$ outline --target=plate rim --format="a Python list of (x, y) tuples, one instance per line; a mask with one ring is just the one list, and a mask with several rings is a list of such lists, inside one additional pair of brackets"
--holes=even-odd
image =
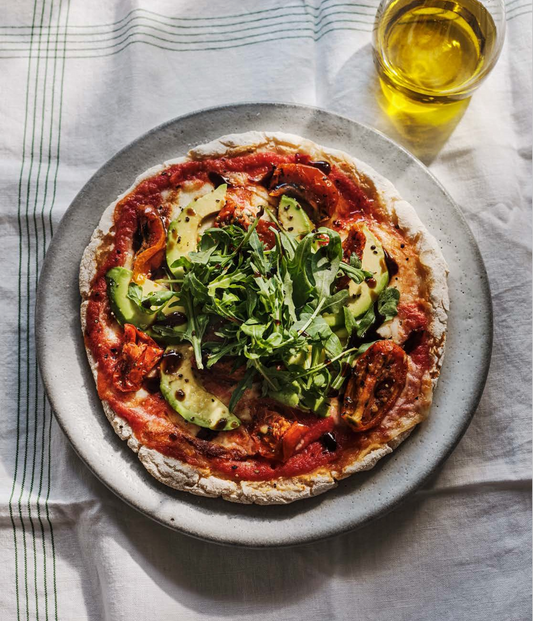
[[(146, 131), (118, 150), (97, 169), (78, 191), (63, 215), (48, 248), (39, 278), (35, 308), (35, 334), (36, 350), (39, 372), (56, 421), (76, 454), (93, 475), (121, 500), (145, 516), (170, 529), (202, 541), (208, 541), (220, 545), (242, 547), (255, 549), (292, 547), (326, 540), (344, 533), (354, 531), (380, 519), (403, 504), (439, 470), (455, 449), (469, 427), (476, 412), (489, 375), (493, 348), (494, 328), (492, 298), (489, 278), (480, 248), (465, 216), (460, 208), (443, 185), (424, 163), (407, 149), (379, 130), (349, 117), (317, 106), (274, 100), (261, 101), (243, 101), (202, 108), (167, 120)], [(53, 242), (61, 237), (62, 230), (67, 227), (69, 218), (76, 208), (78, 200), (109, 165), (147, 138), (187, 119), (207, 113), (264, 106), (313, 111), (356, 125), (370, 133), (376, 134), (394, 148), (398, 149), (418, 165), (439, 189), (453, 208), (469, 238), (478, 260), (488, 329), (484, 346), (486, 354), (483, 359), (476, 388), (471, 397), (473, 406), (465, 417), (453, 440), (425, 476), (419, 478), (398, 498), (394, 498), (382, 504), (381, 508), (370, 516), (351, 526), (345, 527), (330, 526), (331, 532), (318, 536), (309, 536), (285, 542), (265, 543), (248, 543), (229, 537), (223, 540), (214, 536), (194, 533), (174, 522), (170, 523), (126, 497), (110, 481), (106, 480), (80, 452), (63, 416), (57, 413), (61, 408), (57, 408), (51, 387), (54, 383), (44, 362), (46, 333), (43, 329), (44, 299), (54, 258), (59, 252), (59, 246)], [(125, 451), (131, 450), (124, 441), (119, 440)]]

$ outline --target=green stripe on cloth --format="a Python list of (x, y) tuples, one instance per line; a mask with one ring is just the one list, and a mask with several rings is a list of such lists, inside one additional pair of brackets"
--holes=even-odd
[(516, 4), (510, 8), (507, 9), (507, 16), (508, 18), (514, 13), (523, 9), (531, 9), (531, 4), (532, 3), (527, 0), (518, 0), (522, 3), (520, 4)]
[[(158, 49), (177, 52), (198, 52), (227, 50), (276, 41), (295, 40), (293, 39), (319, 41), (326, 35), (333, 32), (346, 31), (357, 31), (370, 33), (371, 29), (356, 27), (341, 26), (330, 28), (322, 32), (317, 36), (312, 34), (291, 36), (286, 34), (287, 32), (304, 31), (312, 31), (315, 29), (309, 28), (294, 28), (282, 31), (278, 30), (276, 33), (284, 35), (236, 44), (200, 47), (178, 48), (156, 44), (149, 40), (145, 40), (123, 41), (124, 45), (119, 49), (112, 52), (101, 54), (87, 54), (81, 55), (71, 54), (67, 54), (68, 46), (64, 46), (62, 52), (57, 55), (62, 58), (77, 59), (102, 58), (115, 55), (123, 51), (135, 43), (142, 43)], [(0, 59), (27, 58), (24, 54), (12, 55), (0, 55)], [(254, 37), (267, 36), (272, 33), (268, 33), (244, 37), (241, 39), (246, 39)], [(340, 23), (349, 23), (356, 20), (341, 20)], [(110, 47), (96, 48), (104, 50), (116, 47), (117, 46), (108, 46)], [(151, 36), (147, 33), (137, 33), (143, 36)], [(82, 51), (92, 51), (93, 48), (88, 48)], [(177, 42), (163, 40), (163, 41), (177, 44)], [(9, 50), (0, 50), (0, 54)], [(128, 36), (128, 39), (135, 35), (135, 34)], [(153, 38), (160, 39), (158, 36)]]
[[(236, 32), (220, 33), (200, 33), (196, 34), (184, 33), (174, 33), (161, 30), (148, 25), (142, 25), (142, 27), (167, 34), (173, 38), (162, 37), (146, 30), (140, 30), (141, 25), (135, 26), (136, 30), (132, 32), (127, 31), (116, 37), (82, 42), (88, 47), (77, 47), (68, 42), (65, 49), (74, 52), (85, 51), (96, 51), (113, 49), (136, 34), (141, 34), (162, 42), (184, 45), (220, 43), (246, 40), (276, 33), (289, 33), (295, 31), (308, 30), (318, 35), (322, 30), (335, 23), (358, 23), (367, 26), (371, 29), (373, 22), (356, 19), (333, 20), (317, 27), (303, 18), (298, 20), (285, 20), (281, 22), (285, 28), (280, 28), (278, 23), (242, 29), (238, 32), (247, 32), (253, 30), (259, 30), (260, 32), (237, 37), (233, 36)], [(3, 51), (26, 51), (26, 48), (3, 48)], [(223, 38), (213, 39), (206, 39), (207, 36), (218, 36)], [(114, 41), (109, 45), (98, 46), (107, 41)], [(200, 41), (195, 41), (193, 37), (202, 37)], [(230, 35), (232, 40), (227, 41)], [(294, 27), (298, 25), (304, 27)]]
[[(97, 36), (113, 35), (105, 39), (96, 39), (95, 43), (116, 40), (139, 25), (166, 34), (190, 37), (203, 37), (211, 35), (232, 35), (272, 27), (276, 27), (284, 23), (301, 23), (301, 21), (287, 21), (287, 17), (304, 17), (314, 21), (315, 25), (320, 25), (325, 19), (334, 15), (355, 15), (369, 18), (365, 23), (372, 24), (375, 16), (375, 7), (362, 5), (349, 5), (353, 7), (367, 8), (370, 12), (344, 9), (326, 12), (344, 5), (332, 5), (324, 10), (321, 16), (314, 17), (303, 7), (299, 7), (302, 11), (292, 12), (228, 24), (214, 24), (194, 26), (173, 23), (162, 19), (156, 19), (142, 15), (134, 16), (120, 27), (104, 32), (97, 32), (97, 28), (107, 28), (107, 25), (94, 26), (90, 32), (71, 32), (65, 31), (75, 44), (86, 39)], [(0, 32), (0, 43), (23, 44), (28, 43), (23, 38), (20, 42), (9, 39), (3, 42), (1, 38), (12, 37), (25, 37), (28, 33), (4, 33)], [(260, 25), (216, 32), (215, 30), (237, 25), (248, 26), (259, 22)], [(200, 29), (209, 29), (203, 32), (190, 32), (179, 34), (178, 30), (197, 30)], [(152, 23), (161, 25), (172, 30), (167, 30), (150, 25)], [(76, 41), (76, 38), (81, 38), (81, 41)], [(133, 23), (138, 20), (139, 24)], [(166, 20), (172, 19), (169, 16)]]
[[(507, 17), (507, 21), (510, 21), (517, 17), (523, 16), (526, 15), (531, 14), (533, 11), (531, 7), (530, 7), (525, 10), (526, 11), (515, 13), (514, 13), (510, 16)], [(526, 8), (524, 7), (518, 7), (521, 8)]]
[[(122, 19), (112, 24), (87, 27), (91, 32), (69, 34), (68, 45), (64, 45), (63, 53), (73, 57), (72, 52), (90, 52), (113, 49), (129, 41), (132, 37), (141, 35), (163, 43), (178, 45), (196, 45), (220, 43), (229, 43), (219, 47), (210, 47), (215, 50), (232, 48), (236, 42), (276, 34), (282, 34), (294, 31), (308, 31), (313, 33), (317, 40), (321, 37), (322, 31), (336, 24), (354, 23), (366, 27), (353, 30), (371, 30), (376, 5), (336, 3), (326, 0), (317, 8), (304, 5), (292, 5), (238, 15), (233, 18), (241, 18), (268, 13), (262, 17), (238, 22), (220, 23), (213, 23), (191, 26), (173, 22), (196, 21), (209, 19), (218, 20), (223, 18), (184, 18), (164, 15), (142, 9), (135, 9)], [(1, 58), (6, 58), (5, 52), (15, 52), (24, 53), (28, 49), (24, 47), (0, 47)], [(27, 46), (27, 41), (1, 41), (2, 36), (21, 36), (13, 33), (1, 33), (0, 44)], [(95, 29), (110, 27), (126, 20), (119, 28), (106, 32), (94, 32)], [(207, 32), (179, 33), (174, 30), (210, 28)], [(124, 32), (102, 39), (86, 40), (95, 36), (117, 33), (125, 28)], [(83, 43), (83, 40), (71, 39), (74, 37), (85, 37), (85, 42), (89, 47), (73, 47), (72, 44)], [(215, 30), (240, 24), (246, 27), (235, 30)], [(280, 25), (286, 26), (302, 24), (303, 28), (292, 28), (280, 30)], [(170, 31), (151, 25), (150, 21), (174, 29)], [(336, 15), (359, 16), (355, 19), (341, 18), (334, 19)], [(173, 37), (169, 39), (141, 29), (142, 28)], [(234, 36), (251, 31), (259, 31), (252, 34), (241, 36)], [(142, 11), (148, 15), (131, 15), (136, 11)], [(196, 51), (205, 51), (211, 48), (192, 48)], [(110, 45), (99, 46), (98, 43), (115, 42)], [(288, 17), (298, 17), (302, 19), (287, 20)], [(205, 40), (212, 36), (224, 38)], [(357, 10), (362, 8), (371, 12), (367, 13)], [(249, 25), (260, 21), (258, 27)], [(131, 24), (132, 20), (139, 20), (139, 23)], [(95, 57), (85, 54), (81, 57)], [(154, 46), (163, 49), (167, 46)], [(301, 8), (301, 12), (293, 11)], [(151, 44), (151, 40), (144, 43)], [(154, 19), (151, 14), (159, 19)], [(226, 39), (231, 35), (231, 40)]]
[[(39, 485), (36, 502), (37, 512), (42, 534), (43, 572), (45, 619), (49, 618), (47, 556), (45, 528), (41, 512), (41, 499), (44, 478), (46, 446), (46, 398), (35, 358), (34, 373), (37, 382), (35, 405), (35, 433), (37, 433), (39, 413), (39, 394), (42, 395), (41, 424), (41, 451)], [(46, 231), (46, 223), (44, 215), (48, 192), (48, 183), (51, 166), (53, 129), (54, 120), (57, 59), (54, 58), (51, 95), (49, 131), (48, 136), (48, 161), (45, 176), (44, 189), (40, 219), (43, 238), (42, 243), (42, 258), (44, 259), (47, 244)], [(34, 226), (37, 234), (37, 214), (39, 177), (43, 160), (43, 145), (45, 138), (45, 116), (47, 91), (48, 61), (45, 68), (41, 122), (41, 128), (39, 154), (39, 167), (33, 212)], [(52, 567), (55, 583), (55, 548), (53, 538), (53, 529), (47, 510), (47, 522), (52, 544)], [(35, 271), (35, 287), (37, 284), (39, 271), (39, 249), (38, 236), (36, 236)], [(55, 2), (51, 1), (48, 22), (52, 25), (54, 6)], [(49, 27), (47, 39), (47, 50), (50, 50), (51, 38), (51, 31)], [(57, 19), (60, 20), (62, 0), (60, 0)], [(35, 467), (35, 453), (37, 442), (35, 437), (34, 452), (34, 469)], [(58, 35), (56, 30), (55, 39), (55, 46), (57, 50)], [(28, 500), (29, 511), (31, 508), (30, 498), (32, 490), (31, 488)], [(48, 478), (48, 491), (50, 488), (50, 478)], [(57, 619), (57, 602), (55, 608)], [(33, 469), (32, 473), (32, 489), (33, 485)], [(50, 410), (49, 417), (53, 416)]]
[[(145, 14), (165, 20), (159, 23), (186, 22), (207, 22), (211, 28), (219, 28), (242, 24), (253, 23), (270, 19), (265, 14), (277, 14), (282, 11), (287, 11), (297, 9), (302, 9), (304, 14), (310, 14), (314, 12), (317, 17), (332, 8), (364, 8), (375, 11), (379, 3), (331, 3), (326, 0), (317, 7), (304, 4), (293, 4), (237, 14), (216, 16), (178, 16), (170, 16), (139, 7), (131, 10), (125, 16), (118, 20), (107, 24), (77, 25), (73, 24), (68, 27), (72, 29), (82, 29), (93, 30), (99, 28), (113, 28), (119, 24), (123, 24), (117, 30), (127, 26), (128, 20), (135, 19), (137, 13)], [(226, 23), (216, 23), (226, 19), (241, 19), (261, 15), (263, 17), (238, 22)], [(2, 25), (0, 30), (28, 29), (28, 26)], [(199, 28), (205, 26), (186, 26), (180, 25), (179, 28)], [(272, 20), (283, 16), (273, 15)]]
[[(259, 26), (244, 28), (235, 31), (188, 33), (170, 32), (143, 22), (129, 26), (124, 32), (105, 39), (94, 39), (90, 41), (73, 40), (65, 28), (64, 33), (63, 47), (55, 50), (52, 57), (48, 49), (44, 50), (46, 59), (57, 56), (74, 59), (108, 57), (121, 52), (136, 43), (142, 43), (158, 49), (180, 52), (195, 52), (228, 50), (262, 43), (295, 39), (309, 39), (318, 41), (331, 32), (344, 31), (371, 32), (373, 25), (373, 15), (358, 12), (334, 11), (315, 20), (307, 13), (288, 13), (274, 17), (278, 22), (263, 23)], [(0, 58), (25, 58), (26, 48), (0, 47)], [(362, 17), (367, 16), (370, 20), (358, 19), (334, 18), (323, 23), (325, 19), (344, 14), (356, 14)], [(253, 31), (259, 32), (236, 37), (232, 35)], [(288, 16), (299, 16), (303, 19), (285, 20)], [(513, 8), (510, 12), (524, 8), (528, 5), (520, 5)], [(166, 25), (173, 28), (192, 28), (187, 26)], [(150, 31), (167, 34), (170, 38), (160, 36)], [(263, 20), (251, 20), (242, 23), (249, 24), (256, 21), (267, 21)], [(292, 27), (280, 29), (279, 23)], [(150, 19), (140, 16), (134, 19), (145, 20)], [(86, 33), (85, 37), (94, 36), (94, 33)], [(212, 36), (223, 38), (205, 40)], [(77, 43), (85, 44), (85, 47), (77, 47)], [(106, 42), (113, 42), (109, 45), (98, 45)], [(308, 34), (291, 35), (291, 33), (310, 33)], [(341, 5), (332, 5), (327, 9), (331, 9)], [(514, 13), (508, 20), (519, 15)], [(16, 55), (5, 55), (16, 51)], [(345, 24), (357, 24), (357, 26), (349, 26)], [(194, 38), (203, 38), (196, 42)], [(27, 41), (20, 44), (27, 45)], [(231, 40), (226, 39), (231, 35)]]
[[(31, 389), (30, 372), (31, 360), (30, 362), (31, 332), (30, 320), (31, 308), (31, 285), (30, 281), (31, 263), (31, 241), (29, 215), (28, 211), (29, 207), (32, 171), (35, 154), (35, 137), (37, 102), (39, 89), (40, 56), (39, 52), (42, 33), (42, 26), (44, 19), (45, 2), (43, 0), (41, 7), (39, 38), (36, 60), (35, 79), (33, 98), (32, 136), (31, 141), (29, 170), (26, 185), (25, 216), (27, 241), (26, 270), (26, 404), (23, 475), (18, 502), (18, 512), (23, 529), (25, 518), (22, 512), (22, 500), (26, 483), (29, 442), (30, 393)], [(39, 604), (37, 584), (37, 558), (35, 528), (31, 512), (31, 505), (30, 501), (33, 484), (33, 476), (36, 454), (36, 435), (38, 422), (35, 415), (34, 426), (34, 464), (32, 470), (32, 476), (27, 504), (28, 515), (32, 536), (32, 548), (34, 560), (34, 576), (35, 608), (37, 621), (39, 617)], [(29, 583), (27, 569), (27, 563), (25, 563), (25, 585), (26, 607), (26, 619), (30, 620), (29, 597)], [(28, 555), (25, 538), (24, 556), (26, 561)], [(19, 209), (22, 210), (22, 200), (19, 205)], [(37, 390), (35, 390), (35, 397), (37, 400)]]
[[(45, 509), (47, 522), (49, 527), (52, 552), (53, 586), (55, 621), (58, 621), (57, 581), (55, 544), (53, 528), (49, 510), (49, 502), (51, 487), (51, 456), (52, 424), (53, 420), (51, 407), (45, 396), (43, 408), (44, 414), (48, 405), (49, 414), (47, 455), (48, 463), (47, 477), (48, 485), (45, 501)], [(53, 236), (53, 229), (52, 214), (56, 198), (58, 173), (59, 169), (61, 140), (61, 127), (63, 111), (63, 102), (65, 67), (66, 62), (64, 60), (61, 66), (61, 73), (59, 91), (59, 104), (57, 124), (57, 137), (55, 155), (55, 167), (53, 178), (52, 195), (48, 217), (50, 236)], [(57, 49), (59, 41), (59, 33), (55, 40), (56, 55), (54, 59), (54, 89), (52, 93), (52, 110), (50, 128), (50, 146), (47, 173), (47, 180), (49, 175), (52, 158), (52, 141), (54, 121), (55, 88), (57, 63)], [(66, 0), (65, 33), (68, 26), (70, 7), (70, 0)], [(60, 23), (63, 0), (60, 0), (58, 15), (58, 23)], [(45, 201), (43, 201), (42, 213), (43, 230), (45, 230), (44, 218), (45, 206)], [(46, 244), (43, 248), (43, 259), (46, 252)], [(44, 420), (43, 422), (43, 437), (44, 435)]]
[[(255, 31), (265, 31), (269, 28), (278, 28), (282, 26), (310, 23), (310, 27), (314, 25), (314, 30), (318, 33), (321, 28), (336, 22), (356, 22), (367, 25), (372, 27), (374, 20), (374, 15), (355, 11), (333, 11), (316, 20), (304, 13), (288, 13), (266, 23), (262, 19), (261, 25), (253, 26), (230, 31), (214, 32), (212, 28), (206, 32), (182, 33), (174, 31), (177, 29), (190, 27), (165, 24), (169, 28), (175, 29), (168, 30), (151, 25), (149, 18), (138, 17), (139, 22), (128, 26), (124, 31), (107, 38), (90, 40), (90, 38), (110, 33), (77, 33), (68, 35), (69, 49), (72, 44), (82, 43), (91, 45), (115, 41), (119, 41), (122, 37), (126, 37), (131, 31), (135, 32), (142, 27), (166, 35), (185, 38), (184, 43), (195, 43), (194, 38), (202, 39), (198, 43), (226, 41), (222, 39), (211, 41), (205, 39), (205, 37), (216, 36), (231, 37), (235, 39), (234, 35)], [(355, 15), (368, 18), (366, 20), (358, 19), (351, 20), (345, 18), (323, 23), (326, 19), (336, 15), (343, 15), (348, 16)], [(27, 41), (0, 40), (0, 44), (4, 43), (10, 45), (26, 45)], [(310, 19), (286, 19), (290, 17), (308, 18)], [(71, 47), (74, 51), (81, 48)], [(241, 37), (235, 40), (240, 40), (246, 37)], [(24, 51), (24, 46), (19, 50)], [(254, 36), (260, 36), (260, 32)], [(108, 48), (112, 46), (104, 46)]]
[[(85, 55), (73, 56), (72, 52), (86, 52), (108, 50), (121, 45), (136, 36), (145, 36), (163, 43), (180, 45), (224, 43), (227, 39), (217, 39), (206, 41), (205, 37), (221, 35), (227, 36), (232, 35), (232, 40), (227, 46), (179, 49), (173, 51), (202, 51), (232, 49), (235, 41), (275, 34), (267, 28), (278, 28), (280, 24), (287, 25), (308, 23), (311, 19), (311, 25), (306, 28), (297, 28), (289, 30), (311, 30), (318, 36), (321, 29), (340, 23), (359, 23), (371, 28), (377, 3), (331, 3), (326, 0), (318, 7), (303, 5), (290, 5), (241, 14), (209, 17), (180, 17), (170, 16), (140, 8), (132, 9), (125, 17), (109, 24), (103, 24), (72, 26), (64, 29), (67, 44), (63, 48), (63, 53), (73, 58), (92, 58), (96, 56), (107, 56), (112, 54)], [(13, 37), (28, 36), (30, 33), (6, 33), (1, 30), (28, 28), (23, 26), (0, 26), (0, 44), (16, 44), (27, 45), (27, 41), (1, 41), (2, 37)], [(174, 30), (193, 30), (209, 28), (207, 32), (182, 33), (169, 31), (150, 24), (159, 24)], [(355, 15), (369, 19), (336, 19), (323, 23), (325, 19), (336, 15)], [(184, 37), (185, 40), (166, 39), (143, 29), (148, 29), (155, 32), (176, 37)], [(511, 0), (507, 6), (515, 5), (509, 12), (527, 7), (527, 5), (515, 6), (522, 0)], [(7, 48), (0, 49), (0, 52), (27, 52), (27, 48)], [(163, 49), (174, 49), (153, 44), (151, 40), (135, 41)], [(233, 35), (254, 31), (259, 30), (256, 34), (243, 37), (234, 37)], [(228, 31), (215, 31), (242, 24), (246, 27)], [(90, 46), (79, 48), (70, 44), (83, 43), (83, 37)], [(110, 34), (114, 36), (101, 39), (86, 40), (93, 37)], [(111, 45), (98, 47), (98, 43), (115, 42)], [(304, 19), (287, 21), (287, 17), (300, 17)], [(90, 32), (72, 32), (76, 28), (83, 29)], [(249, 24), (260, 22), (259, 26), (249, 27)], [(228, 19), (236, 19), (240, 21), (223, 22)], [(203, 37), (202, 41), (194, 42), (195, 38)], [(192, 22), (204, 22), (197, 25), (191, 25)], [(0, 58), (16, 58), (4, 55)], [(262, 40), (253, 43), (261, 43), (266, 41)], [(357, 9), (366, 9), (368, 13)], [(104, 28), (104, 32), (97, 31)], [(62, 28), (59, 24), (56, 29)]]
[[(17, 619), (40, 620), (44, 608), (44, 616), (48, 621), (52, 610), (53, 618), (58, 619), (55, 541), (49, 507), (51, 480), (51, 438), (52, 414), (39, 376), (34, 346), (34, 303), (40, 268), (46, 252), (47, 241), (52, 235), (51, 212), (55, 201), (60, 148), (60, 132), (65, 62), (58, 66), (58, 47), (65, 42), (65, 35), (59, 29), (43, 28), (45, 21), (61, 23), (62, 16), (67, 27), (70, 4), (68, 0), (65, 18), (62, 0), (54, 7), (55, 0), (41, 2), (39, 9), (35, 0), (32, 21), (34, 34), (38, 32), (38, 37), (32, 37), (27, 71), (22, 155), (18, 187), (17, 214), (19, 233), (18, 304), (17, 429), (15, 464), (9, 507), (14, 539), (15, 570), (15, 587), (17, 606)], [(53, 604), (49, 601), (50, 553), (53, 585)], [(14, 507), (16, 491), (19, 495), (16, 502), (18, 519), (15, 519)], [(27, 570), (33, 553), (33, 572)], [(20, 575), (20, 560), (22, 556), (24, 576)], [(57, 125), (57, 140), (54, 140), (54, 125)], [(59, 97), (55, 96), (59, 78)], [(42, 550), (36, 543), (40, 535)], [(51, 196), (49, 214), (45, 213)], [(44, 497), (44, 520), (42, 509), (43, 493)]]
[[(30, 393), (30, 383), (29, 378), (33, 361), (33, 375), (35, 382), (33, 434), (33, 449), (30, 486), (27, 498), (27, 508), (32, 534), (34, 565), (35, 619), (39, 621), (39, 600), (36, 535), (34, 520), (32, 513), (32, 498), (35, 481), (35, 471), (37, 459), (37, 437), (39, 426), (39, 395), (43, 396), (38, 384), (38, 372), (36, 359), (32, 361), (29, 354), (30, 348), (30, 338), (33, 342), (32, 334), (30, 329), (32, 309), (30, 305), (31, 297), (30, 293), (31, 287), (30, 275), (31, 249), (29, 245), (28, 252), (28, 272), (27, 319), (28, 323), (27, 336), (27, 371), (28, 375), (27, 392)], [(38, 253), (39, 237), (36, 214), (43, 154), (43, 145), (48, 73), (48, 61), (44, 61), (44, 78), (41, 111), (41, 131), (39, 132), (37, 126), (38, 121), (37, 108), (39, 84), (40, 57), (37, 55), (37, 67), (35, 81), (35, 91), (33, 115), (32, 154), (30, 162), (30, 172), (28, 177), (26, 215), (26, 221), (29, 229), (29, 220), (32, 164), (35, 153), (34, 144), (35, 135), (39, 133), (39, 152), (32, 218), (35, 238), (35, 290), (37, 286), (39, 257)], [(45, 608), (47, 608), (46, 553), (43, 553), (43, 571), (45, 598)], [(44, 22), (46, 2), (42, 2), (41, 9), (41, 28), (39, 34), (39, 49), (43, 34), (42, 26)], [(45, 529), (38, 509), (38, 520), (40, 525), (42, 544), (45, 551)], [(28, 400), (27, 407), (27, 420), (29, 420), (30, 405)], [(50, 17), (53, 10), (53, 1), (50, 5)], [(29, 608), (26, 614), (29, 618)], [(39, 502), (37, 498), (37, 507), (39, 507)], [(49, 45), (49, 35), (47, 39)]]
[[(22, 353), (21, 349), (22, 341), (22, 219), (21, 215), (22, 195), (22, 183), (26, 157), (26, 144), (29, 106), (29, 97), (32, 54), (33, 32), (37, 11), (37, 1), (34, 0), (32, 23), (32, 34), (30, 44), (30, 52), (26, 84), (25, 108), (21, 168), (19, 177), (17, 218), (19, 231), (19, 256), (18, 279), (18, 318), (17, 375), (17, 415), (16, 438), (16, 449), (13, 482), (9, 503), (9, 511), (13, 529), (15, 560), (15, 583), (17, 610), (17, 620), (20, 621), (20, 606), (17, 529), (13, 513), (13, 500), (17, 482), (19, 465), (20, 441), (22, 370)], [(27, 590), (27, 562), (26, 549), (25, 526), (21, 520), (24, 560), (26, 592)]]

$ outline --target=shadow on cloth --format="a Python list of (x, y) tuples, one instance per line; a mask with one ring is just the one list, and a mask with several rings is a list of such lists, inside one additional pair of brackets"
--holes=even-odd
[[(336, 74), (329, 75), (324, 79), (330, 83), (331, 88), (325, 89), (323, 98), (320, 92), (318, 105), (363, 122), (381, 131), (417, 156), (427, 166), (433, 161), (445, 144), (464, 114), (469, 104), (469, 100), (446, 106), (434, 107), (423, 105), (406, 107), (404, 101), (389, 90), (382, 90), (373, 61), (372, 44), (367, 44), (349, 57)], [(334, 93), (332, 98), (328, 93)]]
[[(416, 524), (416, 516), (424, 501), (424, 497), (414, 497), (409, 503), (374, 523), (357, 531), (319, 542), (290, 548), (264, 549), (237, 548), (204, 542), (172, 532), (159, 525), (146, 523), (146, 518), (136, 516), (122, 529), (124, 549), (159, 587), (183, 606), (207, 615), (228, 616), (254, 611), (255, 606), (268, 604), (269, 611), (285, 609), (294, 603), (307, 599), (320, 600), (325, 575), (356, 576), (362, 580), (367, 569), (373, 567), (378, 559), (387, 566), (386, 557), (394, 548), (391, 542)], [(147, 527), (152, 531), (150, 537), (146, 537)]]

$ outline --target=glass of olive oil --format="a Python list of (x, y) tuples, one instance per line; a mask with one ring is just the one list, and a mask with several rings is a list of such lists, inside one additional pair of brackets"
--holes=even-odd
[(373, 36), (374, 58), (384, 95), (392, 106), (407, 113), (416, 111), (427, 106), (442, 108), (453, 107), (469, 97), (491, 70), (499, 57), (505, 34), (505, 10), (503, 0), (382, 0), (377, 13)]

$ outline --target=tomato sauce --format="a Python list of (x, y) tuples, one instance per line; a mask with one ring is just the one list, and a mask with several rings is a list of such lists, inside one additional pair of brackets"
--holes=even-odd
[[(380, 433), (379, 429), (355, 434), (343, 423), (336, 427), (333, 417), (324, 419), (300, 412), (292, 412), (295, 418), (309, 427), (304, 448), (282, 463), (259, 457), (244, 458), (217, 444), (195, 438), (173, 423), (174, 412), (159, 391), (146, 396), (140, 405), (134, 406), (128, 402), (128, 395), (117, 391), (112, 380), (122, 344), (119, 336), (113, 337), (105, 326), (114, 323), (107, 296), (106, 272), (113, 267), (123, 265), (132, 247), (132, 241), (137, 229), (140, 210), (148, 205), (157, 208), (163, 217), (168, 217), (163, 204), (162, 191), (178, 189), (183, 182), (197, 179), (208, 182), (210, 173), (225, 174), (246, 172), (252, 182), (267, 184), (275, 166), (286, 163), (302, 163), (319, 167), (336, 186), (340, 197), (338, 219), (332, 224), (336, 228), (342, 228), (354, 220), (374, 217), (375, 199), (333, 165), (329, 171), (322, 162), (313, 163), (307, 155), (285, 156), (267, 152), (243, 156), (186, 162), (173, 165), (140, 183), (135, 190), (119, 202), (115, 210), (113, 230), (104, 244), (100, 267), (92, 282), (87, 310), (86, 343), (98, 365), (98, 392), (101, 399), (107, 401), (113, 410), (130, 425), (136, 437), (141, 443), (162, 453), (196, 466), (209, 468), (221, 476), (236, 480), (264, 480), (301, 475), (333, 462), (340, 464), (345, 456), (375, 443)], [(412, 330), (421, 331), (427, 329), (427, 313), (424, 307), (413, 305), (400, 305), (399, 314), (403, 321), (408, 322)], [(414, 361), (423, 368), (429, 367), (429, 353), (427, 339), (421, 338), (411, 354)], [(257, 232), (269, 247), (273, 244), (273, 234), (261, 222)], [(320, 440), (328, 431), (334, 434), (335, 450), (329, 450)]]

